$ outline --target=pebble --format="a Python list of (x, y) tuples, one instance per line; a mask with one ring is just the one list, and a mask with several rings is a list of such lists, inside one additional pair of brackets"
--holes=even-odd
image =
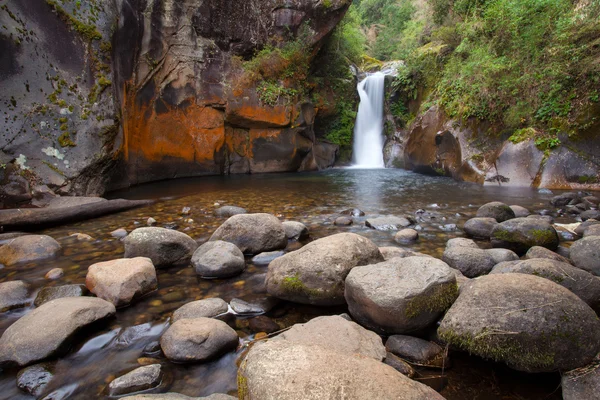
[(157, 222), (154, 218), (150, 217), (149, 219), (148, 217), (147, 224), (148, 226), (152, 226), (156, 224)]
[(45, 276), (46, 279), (51, 280), (56, 280), (62, 278), (64, 275), (64, 270), (61, 268), (53, 268), (55, 269), (51, 269)]
[(127, 230), (123, 229), (125, 228), (120, 228), (116, 230), (115, 230), (110, 233), (111, 236), (115, 238), (121, 239), (125, 238), (128, 234)]

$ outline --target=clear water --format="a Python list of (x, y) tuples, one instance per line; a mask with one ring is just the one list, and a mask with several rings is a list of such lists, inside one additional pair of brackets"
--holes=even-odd
[(384, 168), (383, 149), (384, 144), (383, 129), (384, 96), (385, 86), (385, 74), (382, 72), (377, 72), (367, 76), (364, 80), (359, 83), (357, 88), (360, 98), (360, 102), (354, 130), (354, 149), (353, 153), (355, 166), (359, 168)]
[[(420, 224), (423, 229), (420, 240), (408, 248), (441, 257), (445, 241), (462, 233), (443, 229), (446, 224), (461, 225), (475, 214), (478, 207), (487, 202), (497, 200), (538, 210), (546, 208), (551, 195), (543, 195), (532, 189), (513, 189), (458, 183), (446, 178), (424, 176), (401, 170), (376, 170), (338, 169), (315, 173), (284, 174), (196, 178), (150, 184), (111, 194), (115, 197), (135, 199), (158, 199), (152, 206), (43, 231), (58, 240), (64, 248), (63, 255), (57, 259), (0, 269), (0, 281), (22, 279), (32, 285), (32, 300), (40, 287), (84, 282), (87, 269), (92, 263), (123, 257), (123, 243), (109, 235), (118, 227), (132, 231), (151, 216), (158, 221), (158, 226), (173, 223), (200, 243), (204, 242), (225, 219), (212, 216), (217, 204), (242, 206), (252, 212), (269, 212), (283, 219), (302, 221), (309, 227), (313, 239), (348, 231), (366, 236), (381, 246), (393, 246), (393, 232), (376, 232), (364, 226), (365, 218), (380, 215), (413, 215), (419, 208), (428, 212)], [(217, 296), (228, 301), (235, 297), (250, 300), (266, 296), (263, 282), (266, 267), (249, 264), (243, 275), (231, 279), (206, 281), (197, 278), (192, 267), (158, 270), (159, 289), (133, 305), (118, 311), (117, 317), (102, 330), (86, 334), (80, 338), (67, 356), (54, 361), (55, 377), (46, 394), (52, 393), (51, 399), (78, 399), (105, 398), (105, 386), (113, 379), (137, 367), (144, 347), (159, 338), (168, 325), (168, 318), (175, 309), (190, 301)], [(444, 373), (448, 384), (441, 393), (449, 400), (480, 399), (560, 399), (559, 374), (530, 375), (514, 372), (505, 367), (462, 354), (451, 354), (454, 366)], [(159, 391), (173, 391), (192, 396), (203, 396), (218, 392), (236, 393), (236, 360), (244, 349), (207, 364), (177, 366), (158, 356), (168, 375)], [(322, 315), (344, 313), (344, 308), (318, 308), (282, 302), (267, 315), (283, 328)], [(15, 387), (16, 370), (5, 370), (0, 375), (0, 399), (30, 399)], [(332, 224), (342, 210), (354, 207), (362, 209), (368, 216), (355, 219), (352, 227), (337, 227)], [(227, 317), (226, 321), (237, 330), (244, 344), (253, 339), (247, 318)], [(0, 315), (0, 334), (18, 318), (32, 309), (28, 308)], [(422, 370), (417, 378), (440, 389), (439, 371)], [(44, 280), (45, 272), (56, 267), (64, 268), (66, 275), (56, 283)], [(77, 242), (68, 236), (76, 231), (95, 237), (95, 242)], [(184, 217), (179, 214), (184, 207), (191, 207), (191, 215)], [(289, 251), (298, 248), (299, 244), (290, 242)], [(183, 219), (192, 218), (194, 223), (186, 223)]]

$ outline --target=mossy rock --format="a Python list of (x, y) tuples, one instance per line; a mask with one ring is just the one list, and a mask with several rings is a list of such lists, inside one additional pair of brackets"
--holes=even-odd
[(555, 229), (548, 222), (535, 218), (516, 218), (501, 223), (493, 228), (491, 238), (494, 247), (507, 248), (514, 251), (519, 254), (525, 254), (531, 247), (538, 246), (546, 248), (553, 251), (557, 249), (559, 244), (559, 238)]

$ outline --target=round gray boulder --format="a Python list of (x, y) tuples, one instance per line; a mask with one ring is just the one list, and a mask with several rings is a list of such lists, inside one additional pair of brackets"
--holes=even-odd
[(540, 259), (540, 258), (553, 260), (567, 263), (572, 264), (571, 260), (559, 254), (540, 246), (535, 246), (530, 248), (525, 255), (525, 259)]
[(475, 355), (505, 363), (511, 368), (526, 372), (545, 372), (578, 368), (589, 363), (600, 350), (600, 322), (592, 309), (574, 294), (565, 288), (547, 279), (530, 275), (509, 273), (488, 275), (472, 281), (462, 289), (459, 297), (445, 315), (438, 330), (438, 336), (447, 343)]
[(469, 247), (458, 246), (454, 246), (449, 248), (447, 247), (443, 253), (442, 260), (452, 268), (459, 270), (463, 275), (469, 278), (472, 278), (489, 273), (497, 263), (492, 255), (487, 251), (482, 249)]
[(496, 264), (511, 261), (515, 261), (519, 260), (519, 256), (511, 250), (505, 249), (497, 248), (495, 249), (489, 249), (485, 250), (493, 259)]
[(307, 227), (302, 223), (295, 221), (283, 221), (282, 224), (284, 228), (286, 236), (289, 240), (301, 240), (307, 238), (309, 235), (309, 231)]
[(418, 240), (419, 236), (418, 232), (416, 230), (407, 228), (408, 229), (403, 229), (396, 233), (394, 237), (394, 241), (401, 244), (405, 244), (414, 242)]
[(171, 318), (171, 324), (183, 319), (208, 318), (212, 318), (228, 312), (228, 303), (219, 298), (209, 298), (188, 303), (175, 310)]
[(507, 205), (501, 202), (490, 202), (480, 207), (477, 212), (476, 216), (480, 218), (492, 218), (499, 222), (503, 222), (515, 218), (515, 214), (513, 210)]
[(465, 222), (463, 229), (468, 236), (478, 238), (489, 239), (491, 235), (493, 228), (499, 223), (493, 218), (472, 218)]
[(61, 250), (60, 244), (50, 236), (42, 235), (27, 235), (17, 237), (6, 242), (0, 249), (0, 263), (9, 266), (21, 263), (46, 259), (56, 256)]
[(185, 234), (174, 230), (157, 227), (146, 227), (136, 229), (127, 236), (124, 241), (125, 249), (124, 258), (146, 257), (151, 259), (156, 268), (163, 268), (171, 266), (186, 265), (190, 262), (192, 256), (198, 245), (192, 238)]
[(531, 247), (538, 246), (544, 247), (554, 251), (558, 248), (559, 240), (557, 232), (550, 224), (540, 219), (528, 218), (515, 218), (499, 224), (493, 229), (491, 239), (493, 247), (507, 248), (514, 251), (518, 254), (525, 254)]
[(384, 260), (377, 246), (368, 239), (353, 233), (341, 233), (313, 241), (300, 249), (285, 255), (276, 259), (269, 264), (266, 280), (267, 290), (270, 295), (282, 299), (304, 304), (323, 305), (335, 305), (344, 304), (344, 282), (351, 269), (357, 266), (380, 262)]
[(150, 389), (154, 388), (160, 385), (163, 376), (161, 364), (153, 364), (151, 365), (143, 366), (113, 380), (108, 386), (108, 392), (110, 396), (118, 396)]
[(72, 297), (79, 297), (88, 295), (89, 291), (85, 285), (79, 284), (74, 284), (70, 285), (66, 285), (50, 287), (45, 287), (40, 290), (35, 298), (34, 305), (38, 307), (45, 303), (59, 298)]
[(353, 268), (346, 279), (345, 297), (353, 319), (362, 325), (377, 332), (392, 334), (408, 333), (422, 329), (434, 323), (459, 295), (455, 275), (447, 264), (434, 258), (424, 257), (410, 257), (406, 258), (395, 258), (381, 263)]
[(575, 242), (570, 249), (570, 255), (574, 265), (593, 274), (593, 275), (600, 276), (600, 236), (589, 236)]
[(214, 215), (218, 217), (227, 217), (227, 218), (231, 217), (235, 215), (246, 214), (247, 210), (243, 208), (235, 206), (224, 206), (214, 210)]
[(168, 359), (174, 362), (186, 363), (195, 362), (204, 362), (215, 358), (228, 351), (235, 350), (238, 344), (239, 340), (237, 333), (223, 321), (210, 318), (196, 318), (194, 319), (180, 319), (168, 328), (161, 338), (160, 343), (163, 352)]
[(600, 236), (600, 224), (594, 224), (596, 225), (589, 226), (584, 232), (584, 237), (593, 236)]
[(588, 219), (587, 221), (583, 222), (574, 230), (576, 234), (580, 235), (578, 236), (583, 236), (585, 232), (586, 229), (591, 226), (600, 224), (600, 221), (593, 219)]
[(531, 215), (531, 213), (527, 208), (517, 205), (511, 205), (510, 207), (513, 211), (515, 215), (516, 218), (527, 217), (530, 215)]
[(203, 278), (227, 278), (241, 274), (245, 268), (245, 262), (243, 253), (237, 246), (231, 243), (218, 240), (216, 241), (210, 241), (200, 246), (194, 253), (192, 257), (191, 262), (197, 274)]
[(476, 249), (479, 249), (478, 245), (476, 244), (474, 240), (465, 238), (453, 238), (449, 240), (448, 240), (446, 244), (446, 249), (448, 249), (456, 247), (464, 247)]
[(221, 240), (235, 244), (244, 254), (255, 254), (282, 249), (287, 246), (287, 237), (282, 223), (274, 215), (262, 213), (260, 214), (241, 214), (233, 216), (223, 223), (211, 236), (210, 241)]
[(0, 312), (4, 312), (12, 309), (24, 307), (31, 303), (29, 296), (29, 288), (23, 281), (17, 280), (19, 281), (11, 281), (0, 283)]

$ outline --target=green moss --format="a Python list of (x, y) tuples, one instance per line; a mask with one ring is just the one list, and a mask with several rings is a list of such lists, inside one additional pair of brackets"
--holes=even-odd
[(433, 293), (417, 296), (411, 299), (407, 305), (405, 313), (408, 318), (413, 318), (418, 316), (424, 312), (436, 313), (445, 311), (451, 306), (458, 296), (458, 285), (455, 283), (449, 284), (439, 285), (434, 289)]
[(556, 240), (556, 236), (554, 232), (550, 230), (543, 229), (537, 230), (535, 229), (530, 231), (530, 234), (534, 239), (536, 243), (550, 243)]
[(508, 242), (517, 242), (519, 238), (520, 237), (516, 234), (503, 229), (497, 229), (493, 234), (493, 238), (496, 239)]
[(66, 117), (62, 117), (60, 118), (59, 119), (59, 123), (63, 124), (68, 122), (68, 119)]
[(309, 298), (318, 298), (323, 297), (323, 293), (320, 290), (308, 288), (301, 280), (298, 273), (291, 277), (284, 277), (281, 283), (281, 287), (287, 292), (292, 294), (296, 294), (305, 296)]
[(237, 379), (238, 399), (243, 400), (249, 399), (249, 393), (247, 379), (242, 373), (241, 370), (245, 367), (246, 361), (245, 359), (240, 366), (239, 370), (238, 368)]
[(69, 132), (65, 132), (58, 138), (58, 142), (61, 147), (75, 147), (76, 145), (71, 139)]
[(65, 175), (59, 168), (52, 164), (48, 162), (44, 161), (43, 162), (44, 164), (50, 168), (50, 169), (59, 174), (62, 176), (66, 176)]
[(98, 40), (102, 39), (102, 36), (99, 32), (94, 25), (85, 24), (85, 23), (77, 19), (63, 9), (61, 5), (57, 1), (53, 0), (46, 0), (46, 3), (55, 9), (58, 15), (65, 20), (70, 24), (72, 28), (89, 41)]
[(60, 130), (62, 131), (66, 131), (68, 128), (68, 124), (64, 123), (60, 126)]

